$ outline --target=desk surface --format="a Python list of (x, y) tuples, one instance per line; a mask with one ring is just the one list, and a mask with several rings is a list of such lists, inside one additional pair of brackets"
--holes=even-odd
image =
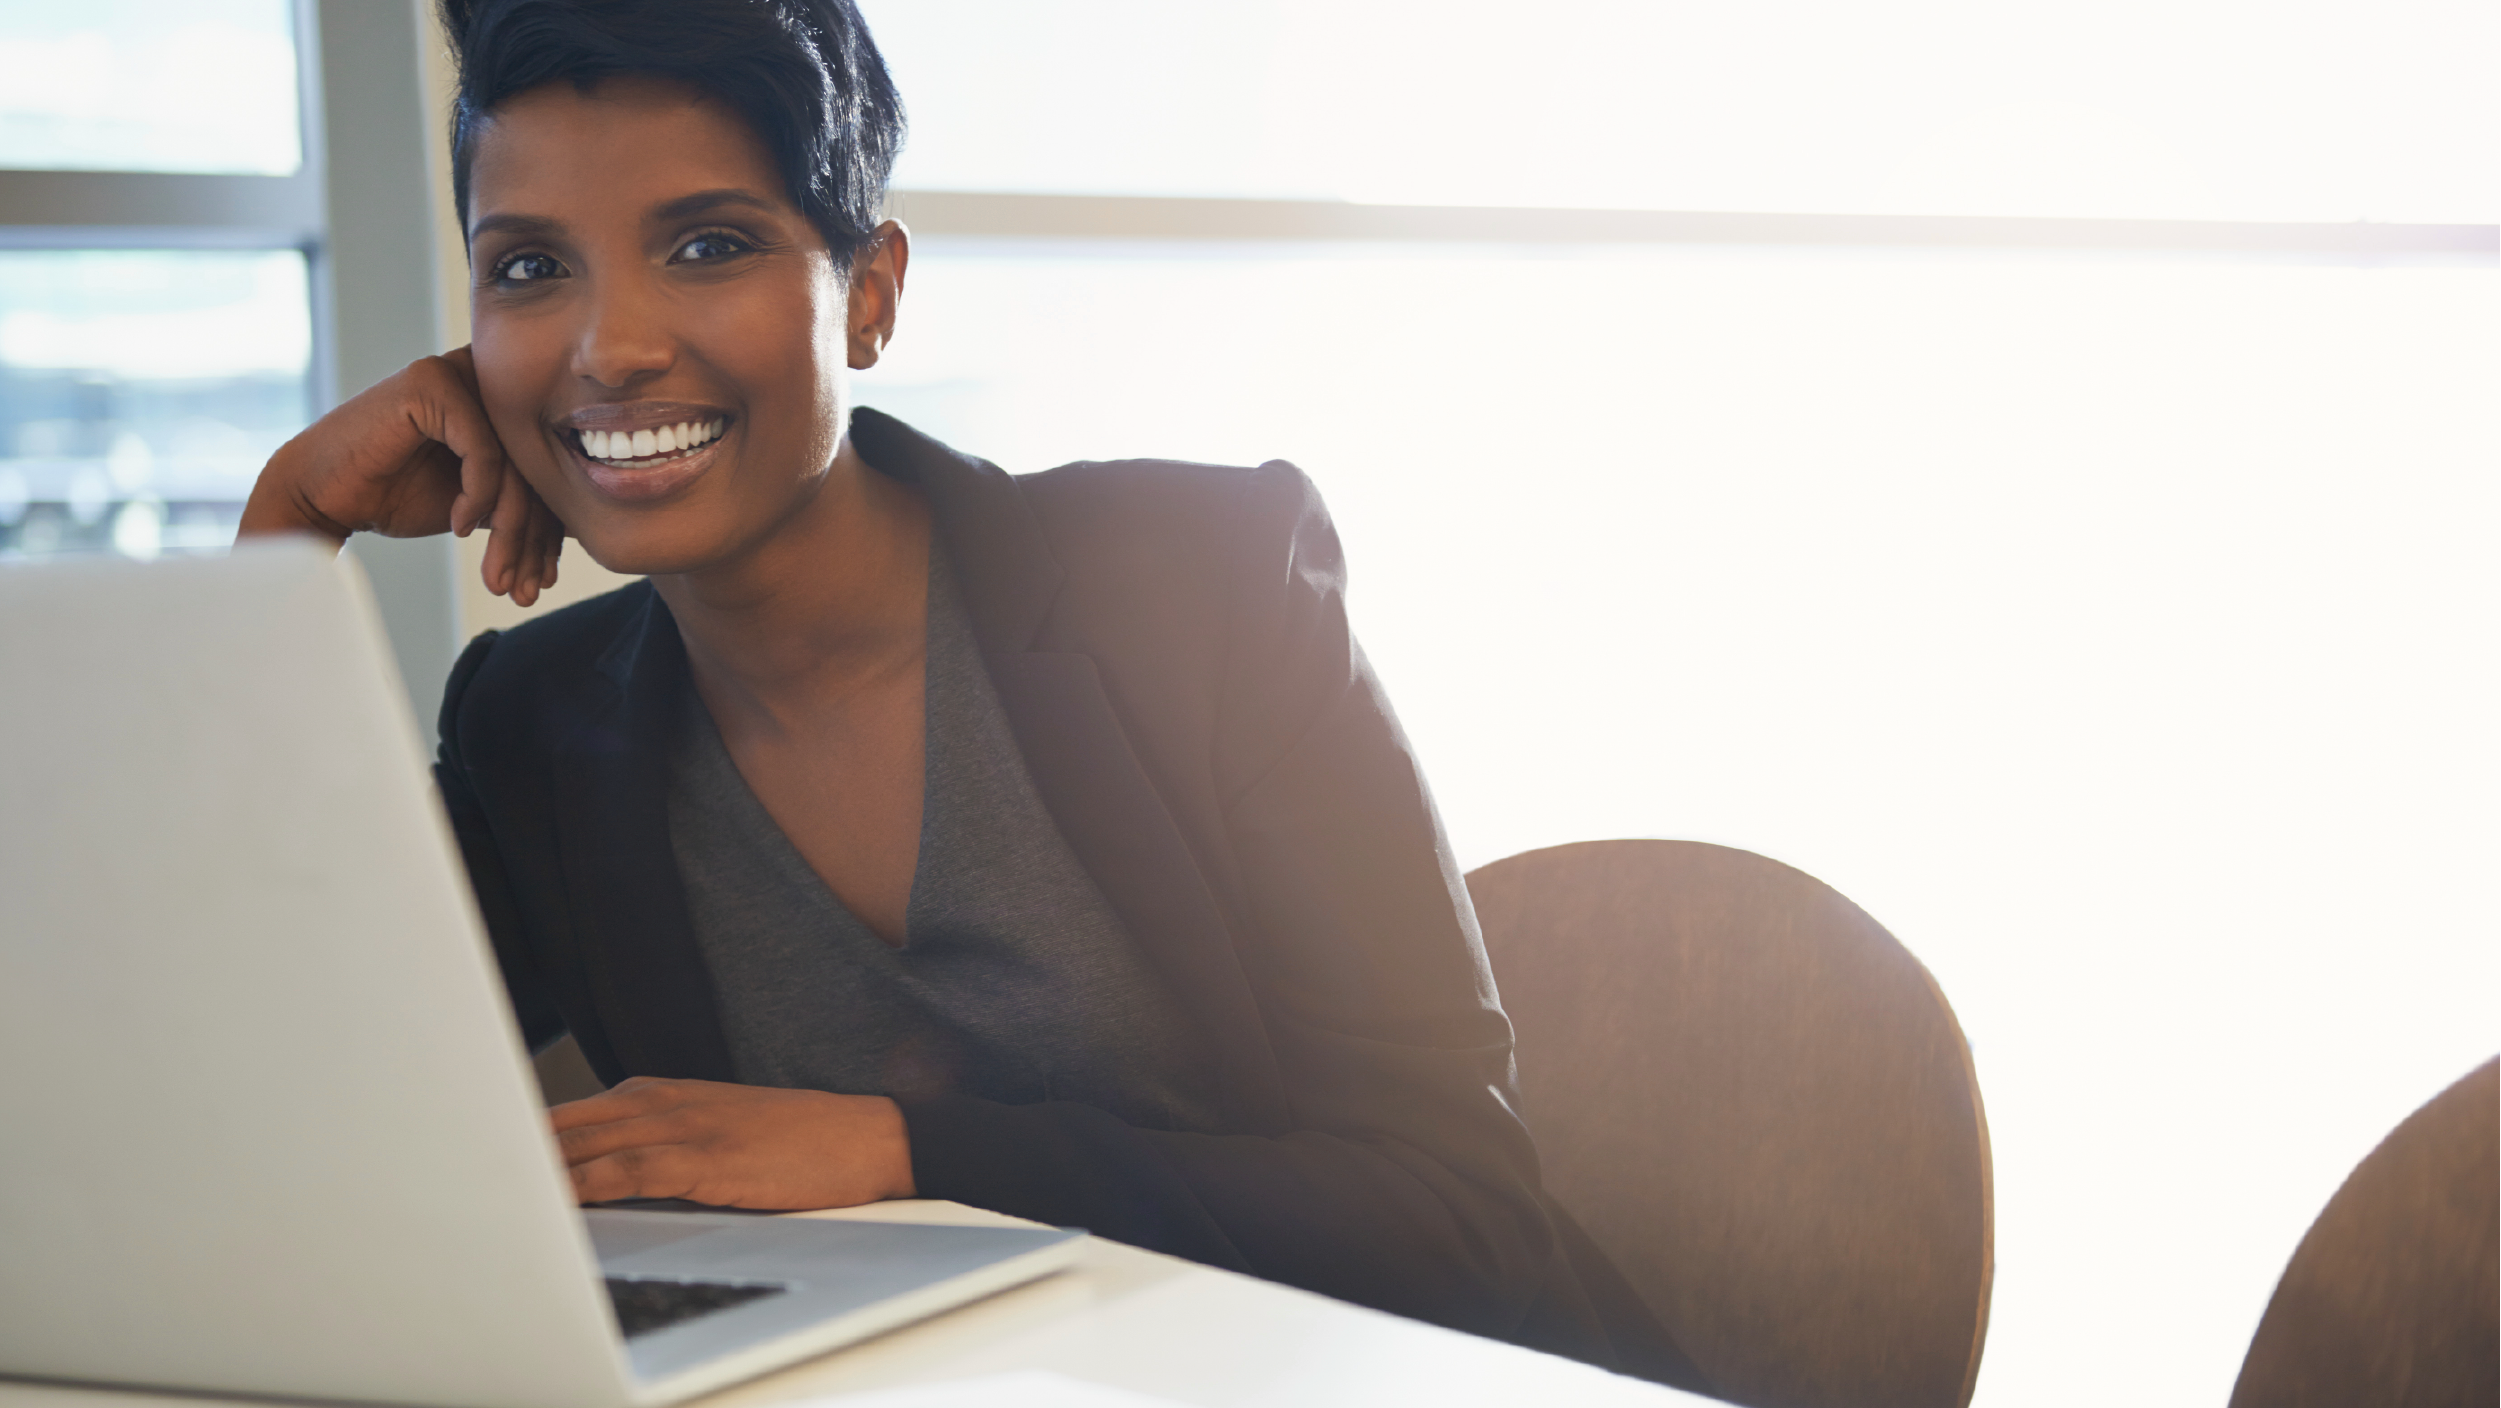
[[(1527, 1350), (1407, 1320), (1100, 1239), (1089, 1239), (1071, 1270), (696, 1401), (700, 1408), (756, 1408), (825, 1396), (1040, 1369), (1202, 1408), (1324, 1408), (1329, 1405), (1430, 1404), (1445, 1408), (1543, 1403), (1648, 1405), (1709, 1404), (1707, 1400)], [(0, 1382), (0, 1408), (161, 1408), (186, 1400), (164, 1395)], [(907, 1222), (1012, 1223), (1012, 1219), (951, 1203), (908, 1201), (802, 1216)]]

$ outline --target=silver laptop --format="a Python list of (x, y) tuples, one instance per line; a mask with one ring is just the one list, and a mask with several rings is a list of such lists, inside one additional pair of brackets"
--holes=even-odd
[(1080, 1234), (1063, 1230), (850, 1223), (728, 1214), (577, 1210), (362, 577), (320, 546), (281, 542), (214, 559), (0, 566), (0, 1172), (0, 1375), (463, 1408), (623, 1408), (677, 1401), (1057, 1270), (1075, 1257)]

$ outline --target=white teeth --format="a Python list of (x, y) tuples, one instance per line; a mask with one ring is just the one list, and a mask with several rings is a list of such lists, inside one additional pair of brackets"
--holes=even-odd
[(715, 440), (726, 430), (726, 420), (718, 419), (699, 423), (683, 422), (672, 426), (630, 432), (589, 430), (579, 432), (582, 451), (588, 458), (615, 461), (632, 461), (685, 451)]

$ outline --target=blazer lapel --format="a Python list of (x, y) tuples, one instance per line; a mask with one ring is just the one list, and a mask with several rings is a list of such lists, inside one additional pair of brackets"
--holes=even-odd
[(1059, 591), (1065, 575), (1048, 548), (1037, 520), (1011, 476), (992, 463), (964, 455), (870, 407), (853, 412), (851, 435), (864, 460), (880, 472), (918, 487), (929, 504), (935, 527), (946, 543), (976, 636), (986, 656), (1030, 648)]
[(1088, 656), (1071, 653), (1027, 652), (989, 658), (989, 669), (1037, 790), (1083, 867), (1135, 936), (1167, 985), (1203, 1023), (1200, 1035), (1210, 1043), (1227, 1087), (1224, 1093), (1246, 1132), (1287, 1128), (1288, 1110), (1272, 1049), (1221, 909), (1164, 801), (1134, 754)]
[(1245, 1130), (1284, 1130), (1289, 1114), (1274, 1055), (1223, 910), (1161, 794), (1139, 761), (1102, 686), (1093, 660), (1085, 654), (1034, 649), (1065, 577), (1032, 510), (1011, 476), (990, 463), (963, 455), (879, 412), (862, 407), (850, 428), (864, 459), (883, 472), (921, 487), (960, 576), (968, 613), (1036, 790), (1081, 863), (1188, 1011), (1200, 1018), (1228, 1085), (1225, 1094)]
[(669, 837), (666, 805), (667, 763), (686, 669), (682, 644), (667, 609), (646, 583), (643, 611), (597, 663), (606, 698), (587, 707), (557, 759), (556, 782), (563, 821), (556, 839), (601, 1034), (624, 1070), (600, 1073), (732, 1081), (734, 1073), (708, 970), (700, 954)]

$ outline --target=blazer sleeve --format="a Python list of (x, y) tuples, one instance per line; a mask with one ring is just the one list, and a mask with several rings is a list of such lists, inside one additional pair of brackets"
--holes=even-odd
[(461, 711), (469, 689), (499, 640), (499, 632), (488, 631), (475, 638), (460, 656), (447, 680), (438, 723), (439, 745), (434, 775), (525, 1042), (530, 1051), (541, 1051), (566, 1035), (567, 1027), (549, 987), (524, 945), (522, 922), (508, 876), (462, 745)]
[(1099, 1234), (1446, 1326), (1613, 1365), (1539, 1192), (1535, 1150), (1517, 1113), (1511, 1044), (1462, 880), (1408, 743), (1346, 625), (1339, 544), (1315, 491), (1292, 465), (1272, 464), (1252, 473), (1234, 515), (1222, 705), (1213, 760), (1240, 904), (1237, 945), (1279, 1065), (1292, 1127), (1274, 1135), (1208, 1135), (1137, 1129), (1096, 1108), (1063, 1102), (1013, 1107), (957, 1095), (906, 1102), (918, 1191)]

